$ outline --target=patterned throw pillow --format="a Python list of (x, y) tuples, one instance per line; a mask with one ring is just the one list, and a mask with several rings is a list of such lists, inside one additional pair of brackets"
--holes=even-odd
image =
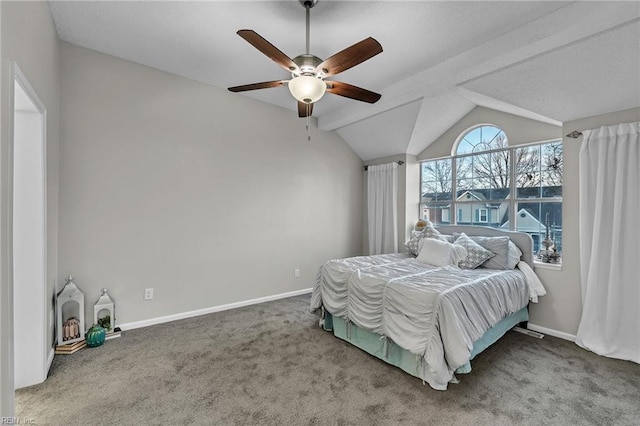
[(434, 226), (431, 222), (427, 220), (427, 224), (422, 231), (423, 236), (427, 238), (434, 238), (439, 240), (444, 241), (446, 240), (442, 234), (437, 230), (436, 230)]
[(420, 240), (422, 237), (422, 233), (421, 231), (417, 231), (413, 230), (415, 231), (411, 231), (411, 239), (405, 243), (405, 247), (415, 256), (417, 256), (419, 251), (419, 244)]
[(411, 239), (405, 243), (405, 247), (415, 256), (417, 256), (419, 252), (419, 243), (422, 238), (433, 238), (442, 241), (448, 241), (440, 232), (436, 230), (431, 222), (426, 219), (426, 226), (420, 231), (411, 231)]
[(467, 256), (459, 264), (460, 268), (469, 269), (474, 269), (476, 268), (495, 255), (495, 254), (481, 246), (465, 234), (461, 233), (459, 237), (456, 239), (455, 244), (458, 244), (464, 247), (467, 251)]

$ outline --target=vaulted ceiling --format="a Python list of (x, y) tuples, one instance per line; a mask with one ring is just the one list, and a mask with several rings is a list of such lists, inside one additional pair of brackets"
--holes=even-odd
[[(381, 93), (383, 98), (374, 105), (327, 94), (314, 106), (313, 115), (318, 118), (318, 128), (337, 131), (363, 160), (402, 153), (417, 154), (478, 105), (558, 125), (569, 120), (640, 106), (640, 2), (463, 1), (321, 1), (311, 9), (310, 52), (323, 59), (371, 35), (382, 44), (384, 52), (334, 78)], [(244, 84), (291, 78), (283, 69), (235, 34), (238, 29), (253, 29), (291, 58), (305, 52), (305, 11), (298, 1), (249, 1), (170, 2), (52, 1), (50, 6), (58, 34), (62, 40), (222, 88)], [(236, 94), (290, 109), (293, 117), (297, 117), (296, 103), (286, 88), (280, 87)]]

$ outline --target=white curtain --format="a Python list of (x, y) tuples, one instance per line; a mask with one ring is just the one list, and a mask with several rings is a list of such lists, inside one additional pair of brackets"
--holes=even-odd
[(580, 175), (580, 245), (581, 279), (583, 310), (576, 340), (577, 344), (600, 355), (633, 361), (640, 363), (640, 145), (640, 121), (585, 131), (579, 157)]
[(397, 171), (398, 164), (394, 162), (388, 164), (368, 166), (368, 189), (367, 193), (368, 207), (368, 225), (369, 253), (371, 255), (397, 252)]

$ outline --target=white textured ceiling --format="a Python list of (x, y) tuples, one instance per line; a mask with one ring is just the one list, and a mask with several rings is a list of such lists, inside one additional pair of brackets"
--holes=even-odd
[[(418, 154), (477, 104), (556, 124), (571, 119), (640, 105), (639, 70), (640, 2), (531, 2), (331, 1), (321, 0), (311, 11), (311, 52), (323, 59), (371, 35), (383, 45), (383, 53), (333, 78), (382, 93), (380, 102), (370, 105), (328, 94), (313, 107), (320, 129), (336, 130), (364, 160), (401, 153)], [(60, 39), (222, 88), (249, 83), (289, 78), (286, 72), (234, 33), (241, 28), (253, 29), (292, 58), (304, 51), (305, 30), (304, 8), (296, 0), (280, 1), (245, 1), (174, 2), (50, 1), (50, 7)], [(295, 103), (285, 87), (236, 94), (288, 108), (295, 118)]]
[(337, 129), (338, 134), (346, 141), (350, 141), (350, 145), (365, 161), (386, 156), (391, 152), (396, 153), (407, 153), (414, 126), (421, 106), (421, 101), (414, 102), (385, 111), (378, 115), (366, 118), (351, 125)]
[[(607, 112), (617, 111), (640, 106), (640, 21), (635, 21), (604, 32), (574, 45), (569, 45), (463, 84), (464, 88), (489, 96), (532, 111), (544, 111), (546, 115), (563, 122)], [(562, 72), (556, 71), (560, 67)]]

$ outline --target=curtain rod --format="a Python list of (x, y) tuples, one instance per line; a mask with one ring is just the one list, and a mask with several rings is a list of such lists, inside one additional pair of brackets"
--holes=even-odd
[[(398, 165), (403, 165), (404, 163), (405, 162), (400, 160), (398, 161), (397, 162)], [(368, 169), (368, 165), (365, 165), (363, 168), (364, 171), (367, 171)]]
[(566, 137), (573, 138), (577, 138), (582, 135), (583, 135), (583, 133), (576, 130), (574, 130), (574, 131), (566, 135)]

